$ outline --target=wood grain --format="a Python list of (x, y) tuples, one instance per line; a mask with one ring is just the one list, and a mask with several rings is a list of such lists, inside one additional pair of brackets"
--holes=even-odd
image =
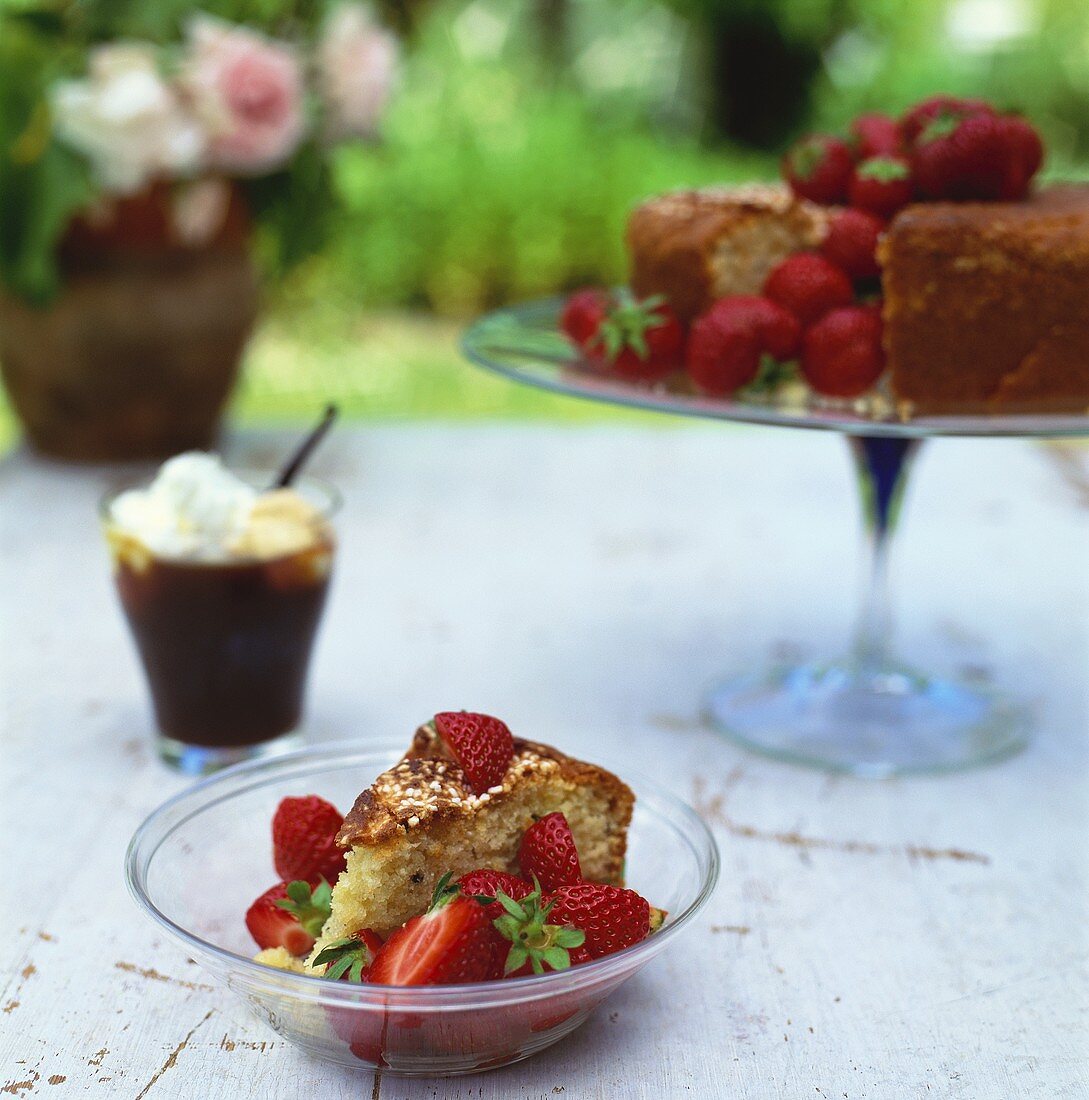
[[(320, 1095), (325, 1100), (550, 1100), (574, 1098), (1075, 1098), (1089, 1096), (1089, 846), (1089, 524), (1080, 498), (1031, 444), (969, 441), (935, 443), (923, 456), (907, 512), (897, 576), (904, 650), (919, 663), (972, 669), (1035, 700), (1038, 730), (1028, 752), (997, 767), (943, 778), (870, 783), (806, 772), (745, 755), (699, 724), (698, 689), (779, 649), (828, 654), (847, 638), (853, 592), (856, 523), (843, 444), (821, 434), (692, 427), (674, 430), (414, 426), (342, 431), (323, 455), (321, 471), (345, 490), (338, 572), (316, 663), (309, 719), (314, 738), (388, 738), (439, 708), (470, 706), (504, 715), (517, 732), (586, 756), (624, 752), (636, 767), (666, 775), (712, 822), (723, 853), (723, 879), (697, 928), (609, 1002), (571, 1039), (526, 1063), (470, 1079), (419, 1083), (316, 1064), (294, 1050), (209, 979), (135, 909), (122, 882), (122, 852), (141, 817), (185, 783), (151, 758), (144, 688), (112, 594), (94, 503), (117, 473), (63, 468), (16, 454), (0, 464), (0, 840), (5, 878), (0, 909), (0, 1097), (115, 1096), (154, 1100)], [(232, 442), (239, 460), (274, 463), (290, 444), (282, 435), (247, 435)]]

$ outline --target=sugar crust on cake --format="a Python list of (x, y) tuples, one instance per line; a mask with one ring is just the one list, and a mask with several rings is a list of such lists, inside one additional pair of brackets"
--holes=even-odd
[(384, 937), (427, 906), (439, 876), (448, 871), (455, 877), (480, 867), (518, 872), (518, 851), (524, 830), (547, 812), (564, 812), (574, 836), (585, 878), (621, 885), (634, 796), (627, 786), (605, 769), (574, 759), (546, 745), (515, 738), (513, 758), (501, 783), (478, 795), (430, 725), (417, 732), (405, 758), (382, 775), (357, 798), (338, 835), (338, 844), (346, 850), (346, 868), (333, 888), (331, 913), (310, 959), (329, 942), (368, 926)]

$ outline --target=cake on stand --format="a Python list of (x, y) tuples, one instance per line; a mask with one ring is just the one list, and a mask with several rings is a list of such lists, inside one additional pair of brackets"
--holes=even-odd
[(937, 675), (904, 663), (892, 644), (888, 567), (901, 501), (914, 459), (925, 440), (940, 437), (1053, 437), (1089, 435), (1089, 416), (946, 416), (901, 420), (872, 403), (833, 402), (808, 394), (793, 400), (703, 398), (663, 387), (645, 387), (598, 375), (586, 368), (559, 329), (560, 298), (491, 313), (474, 323), (463, 336), (462, 350), (471, 362), (515, 381), (570, 396), (670, 414), (840, 433), (847, 441), (852, 454), (870, 559), (869, 583), (861, 597), (853, 644), (847, 653), (820, 663), (779, 663), (747, 670), (723, 681), (704, 698), (705, 718), (723, 735), (749, 749), (792, 762), (860, 776), (879, 777), (958, 770), (1006, 757), (1026, 745), (1030, 724), (1029, 709), (1020, 701), (963, 678)]

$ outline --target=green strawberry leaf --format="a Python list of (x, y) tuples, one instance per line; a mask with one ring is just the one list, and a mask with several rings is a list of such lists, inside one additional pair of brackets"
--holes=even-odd
[(331, 909), (331, 887), (323, 878), (313, 892), (307, 882), (300, 880), (292, 881), (286, 886), (287, 897), (276, 901), (275, 905), (294, 916), (305, 931), (316, 938), (329, 917)]
[(544, 903), (539, 881), (534, 876), (534, 890), (519, 902), (515, 902), (501, 891), (497, 891), (497, 898), (504, 907), (505, 913), (493, 921), (493, 925), (502, 936), (511, 942), (504, 968), (504, 974), (514, 973), (528, 962), (535, 974), (545, 973), (545, 969), (560, 970), (570, 967), (568, 948), (580, 946), (586, 937), (581, 930), (566, 926), (547, 923), (547, 917), (555, 902)]
[(768, 353), (764, 353), (761, 357), (759, 370), (754, 380), (737, 392), (740, 396), (749, 397), (772, 394), (782, 386), (798, 377), (798, 364), (794, 361), (778, 361)]
[(446, 872), (439, 880), (436, 885), (429, 908), (429, 913), (442, 908), (460, 895), (460, 886), (455, 882), (451, 884), (452, 872)]
[(928, 123), (916, 140), (917, 145), (926, 144), (947, 137), (956, 131), (964, 116), (961, 112), (943, 110)]
[(664, 296), (656, 295), (637, 300), (627, 289), (618, 292), (617, 303), (599, 327), (596, 337), (609, 360), (615, 360), (623, 350), (630, 349), (642, 360), (646, 360), (650, 354), (646, 333), (665, 324), (667, 318), (658, 312), (664, 301)]
[(570, 958), (567, 950), (559, 946), (556, 946), (545, 949), (541, 954), (541, 958), (542, 962), (547, 963), (552, 970), (563, 970), (570, 967)]
[(897, 159), (889, 157), (872, 157), (857, 168), (858, 177), (885, 183), (906, 179), (911, 174), (908, 166), (903, 162)]
[(324, 977), (337, 981), (346, 975), (351, 981), (360, 982), (364, 980), (363, 973), (373, 960), (373, 956), (365, 943), (357, 937), (351, 936), (330, 943), (314, 958), (314, 966), (326, 965)]

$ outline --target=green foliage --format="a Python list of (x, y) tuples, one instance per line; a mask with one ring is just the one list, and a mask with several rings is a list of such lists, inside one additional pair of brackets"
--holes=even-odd
[(245, 24), (275, 36), (290, 37), (308, 35), (316, 29), (331, 5), (330, 0), (202, 0), (197, 5), (190, 0), (42, 0), (32, 5), (16, 4), (11, 7), (24, 7), (33, 19), (52, 19), (62, 28), (67, 43), (85, 46), (124, 38), (145, 40), (162, 44), (178, 40), (183, 34), (187, 20), (198, 11), (236, 23)]
[[(170, 43), (182, 41), (187, 20), (198, 10), (293, 41), (314, 37), (335, 0), (206, 0), (197, 7), (188, 0), (0, 0), (0, 235), (0, 284), (36, 303), (44, 303), (60, 289), (55, 247), (74, 214), (100, 195), (85, 159), (53, 138), (48, 92), (58, 80), (85, 74), (90, 49), (97, 43), (130, 40)], [(322, 247), (330, 227), (333, 199), (327, 153), (313, 143), (303, 146), (283, 172), (243, 182), (260, 226), (260, 246), (275, 276)]]
[(702, 150), (692, 136), (670, 137), (601, 108), (571, 80), (548, 73), (528, 46), (510, 4), (476, 2), (441, 5), (421, 30), (398, 97), (384, 127), (384, 144), (377, 150), (344, 148), (336, 161), (336, 181), (345, 212), (328, 254), (287, 291), (294, 298), (339, 293), (360, 304), (427, 306), (447, 315), (466, 315), (501, 301), (522, 299), (585, 283), (620, 280), (626, 268), (622, 236), (628, 210), (643, 196), (670, 187), (746, 179), (775, 172), (768, 159)]
[(56, 143), (50, 136), (49, 117), (44, 100), (44, 87), (63, 70), (67, 52), (55, 36), (56, 28), (49, 20), (37, 20), (28, 12), (6, 22), (0, 34), (0, 193), (0, 282), (16, 287), (33, 301), (44, 301), (56, 288), (56, 273), (51, 260), (51, 246), (75, 210), (88, 201), (93, 193), (87, 171), (80, 159)]

